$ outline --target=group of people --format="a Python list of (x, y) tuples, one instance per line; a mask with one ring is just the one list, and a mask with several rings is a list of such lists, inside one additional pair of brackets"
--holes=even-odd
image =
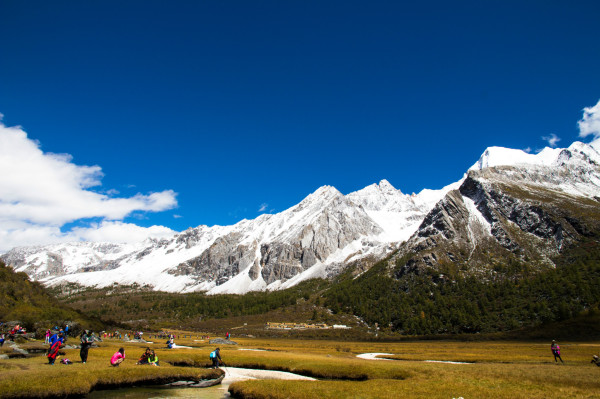
[[(556, 340), (552, 340), (551, 346), (551, 350), (554, 357), (555, 363), (558, 363), (558, 359), (560, 362), (564, 364), (564, 362), (561, 357), (561, 351), (560, 347), (557, 343)], [(596, 366), (600, 367), (600, 357), (597, 355), (593, 355), (591, 362), (591, 363), (596, 365)]]
[(146, 365), (146, 364), (155, 366), (159, 366), (159, 362), (158, 357), (155, 352), (155, 351), (147, 347), (145, 351), (139, 359), (137, 363), (135, 364), (142, 365)]
[[(148, 365), (159, 366), (159, 362), (157, 354), (151, 348), (147, 347), (145, 351), (136, 363), (136, 365)], [(110, 364), (114, 367), (118, 367), (125, 359), (125, 349), (121, 347), (118, 351), (114, 353), (110, 360)], [(209, 358), (212, 363), (212, 368), (218, 368), (224, 364), (220, 355), (220, 348), (216, 348), (215, 350), (210, 353)]]
[[(60, 348), (63, 346), (66, 340), (66, 332), (61, 328), (59, 331), (51, 335), (49, 330), (47, 330), (46, 337), (46, 343), (50, 345), (47, 354), (48, 361), (50, 365), (54, 365), (59, 353)], [(80, 336), (80, 356), (82, 364), (86, 364), (88, 359), (88, 352), (95, 339), (94, 335), (92, 330), (84, 330)], [(157, 353), (148, 346), (136, 364), (141, 365), (146, 365), (159, 366), (159, 361)], [(110, 360), (111, 366), (118, 367), (125, 359), (125, 349), (121, 347), (118, 351), (114, 353)], [(209, 357), (212, 363), (212, 368), (218, 368), (222, 363), (222, 359), (220, 355), (220, 349), (218, 348), (210, 353)], [(168, 347), (172, 348), (174, 344), (173, 342), (174, 336), (170, 335), (168, 343)], [(61, 363), (68, 364), (73, 363), (65, 358)]]
[(17, 324), (9, 331), (9, 335), (24, 334), (26, 333), (26, 329)]

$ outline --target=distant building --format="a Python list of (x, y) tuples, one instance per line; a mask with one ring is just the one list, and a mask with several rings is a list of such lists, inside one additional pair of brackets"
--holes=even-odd
[[(302, 330), (307, 329), (328, 329), (333, 328), (324, 323), (309, 324), (307, 323), (286, 323), (266, 322), (266, 329), (285, 329), (283, 330), (300, 329)], [(349, 328), (344, 326), (343, 328)]]

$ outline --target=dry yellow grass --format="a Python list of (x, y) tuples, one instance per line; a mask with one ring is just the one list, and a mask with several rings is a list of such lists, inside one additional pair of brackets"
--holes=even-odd
[[(165, 383), (180, 380), (195, 380), (217, 378), (221, 371), (194, 368), (174, 367), (165, 362), (159, 367), (134, 365), (145, 348), (142, 344), (126, 344), (116, 341), (101, 344), (101, 347), (90, 349), (87, 364), (81, 364), (78, 349), (67, 349), (64, 356), (75, 363), (68, 365), (59, 364), (61, 357), (57, 359), (55, 365), (48, 365), (46, 356), (39, 356), (23, 359), (0, 360), (0, 397), (4, 398), (23, 397), (44, 397), (74, 395), (84, 395), (95, 387), (114, 387), (141, 384)], [(125, 347), (126, 359), (119, 368), (110, 366), (109, 361), (112, 355), (121, 346)], [(159, 359), (162, 351), (158, 350)]]
[[(591, 356), (600, 352), (600, 342), (578, 343), (561, 343), (564, 365), (555, 364), (549, 348), (550, 342), (460, 342), (426, 341), (394, 343), (293, 340), (234, 339), (238, 342), (237, 346), (220, 345), (223, 359), (231, 366), (281, 370), (319, 377), (321, 381), (248, 381), (231, 384), (231, 390), (241, 398), (390, 398), (394, 397), (425, 398), (552, 398), (564, 397), (585, 398), (598, 397), (600, 390), (600, 368), (590, 364)], [(167, 363), (194, 365), (201, 367), (209, 365), (208, 355), (216, 346), (194, 338), (176, 340), (178, 345), (194, 346), (190, 349), (166, 350), (163, 340), (149, 346), (157, 350), (162, 366), (158, 368), (149, 366), (136, 366), (135, 362), (146, 346), (142, 344), (124, 344), (117, 340), (101, 343), (101, 348), (91, 348), (88, 364), (79, 364), (79, 349), (66, 350), (67, 356), (76, 364), (47, 366), (45, 357), (4, 360), (0, 361), (0, 397), (24, 396), (23, 391), (33, 397), (72, 394), (84, 394), (97, 385), (123, 386), (135, 383), (167, 381), (182, 379), (210, 378), (212, 371), (203, 368), (175, 367)], [(107, 362), (119, 346), (125, 346), (127, 359), (121, 367), (112, 369)], [(392, 353), (393, 362), (357, 359), (356, 354), (368, 352)], [(470, 364), (427, 363), (423, 360), (460, 361), (475, 362)], [(248, 351), (239, 349), (263, 349), (267, 351)]]
[[(348, 343), (309, 341), (277, 342), (264, 342), (254, 341), (253, 344), (291, 354), (297, 352), (320, 359), (328, 353), (331, 359), (350, 364), (356, 364), (355, 354), (373, 352), (394, 353), (388, 358), (405, 359), (397, 361), (377, 361), (359, 360), (358, 367), (367, 369), (368, 381), (319, 381), (315, 382), (293, 381), (249, 381), (233, 384), (230, 389), (238, 396), (244, 398), (308, 398), (312, 397), (331, 398), (390, 398), (394, 397), (425, 398), (550, 398), (557, 397), (590, 398), (599, 396), (600, 382), (600, 368), (590, 364), (591, 356), (600, 350), (600, 343), (566, 343), (561, 345), (564, 365), (556, 365), (550, 351), (550, 343), (508, 342), (455, 342), (425, 341), (384, 344), (378, 343)], [(477, 362), (473, 364), (428, 363), (424, 360), (457, 361)], [(391, 375), (400, 376), (405, 379), (390, 378)]]

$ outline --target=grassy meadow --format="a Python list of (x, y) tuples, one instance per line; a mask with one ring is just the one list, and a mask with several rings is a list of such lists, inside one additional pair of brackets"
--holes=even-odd
[[(247, 398), (395, 398), (399, 397), (420, 398), (590, 398), (600, 396), (600, 368), (590, 364), (591, 356), (600, 352), (600, 342), (560, 342), (564, 364), (554, 364), (549, 342), (482, 341), (472, 342), (444, 341), (423, 341), (391, 343), (239, 338), (234, 338), (239, 345), (220, 345), (222, 357), (227, 366), (288, 371), (318, 378), (318, 381), (253, 380), (232, 383), (230, 390), (234, 397)], [(191, 338), (175, 340), (177, 344), (191, 348), (166, 349), (163, 340), (149, 346), (157, 351), (161, 363), (160, 367), (134, 365), (147, 345), (108, 339), (90, 350), (88, 364), (79, 363), (79, 349), (65, 349), (66, 356), (75, 364), (48, 366), (45, 356), (0, 360), (0, 397), (27, 397), (82, 396), (94, 389), (215, 378), (220, 372), (208, 369), (208, 353), (216, 347), (198, 339), (195, 334)], [(119, 368), (109, 366), (110, 356), (121, 346), (125, 347), (127, 359)], [(390, 353), (384, 357), (393, 360), (368, 360), (357, 358), (358, 353)], [(454, 364), (431, 362), (426, 360), (469, 362), (469, 364)], [(70, 344), (75, 344), (77, 340), (72, 338)]]
[[(0, 397), (5, 398), (84, 396), (93, 389), (103, 389), (146, 384), (163, 384), (183, 380), (187, 381), (218, 378), (222, 371), (203, 368), (175, 367), (164, 361), (161, 357), (163, 345), (147, 345), (157, 349), (161, 367), (141, 366), (135, 364), (147, 346), (136, 343), (126, 343), (116, 340), (106, 340), (97, 348), (90, 348), (87, 364), (81, 364), (79, 349), (60, 349), (66, 354), (57, 358), (55, 365), (49, 365), (45, 355), (4, 360), (0, 360)], [(120, 347), (125, 347), (126, 360), (118, 367), (111, 367), (109, 359)], [(41, 343), (28, 343), (19, 346), (23, 348), (45, 346)], [(69, 358), (73, 363), (69, 365), (59, 364), (62, 358)], [(7, 354), (12, 350), (6, 343), (2, 348), (2, 353)], [(78, 339), (70, 338), (67, 344), (77, 345)]]
[[(552, 398), (556, 397), (585, 398), (598, 397), (600, 386), (600, 368), (590, 364), (591, 356), (600, 352), (600, 342), (576, 343), (561, 343), (562, 353), (565, 364), (555, 364), (551, 354), (549, 342), (487, 342), (425, 341), (394, 343), (349, 343), (281, 340), (277, 342), (253, 342), (262, 347), (277, 352), (260, 352), (265, 362), (273, 361), (279, 366), (283, 352), (289, 354), (290, 371), (298, 372), (308, 366), (302, 359), (311, 358), (310, 364), (319, 364), (318, 370), (322, 375), (324, 369), (344, 380), (307, 382), (303, 381), (278, 381), (258, 380), (235, 383), (230, 388), (231, 393), (244, 398), (307, 398), (311, 397), (330, 398), (352, 397), (357, 398), (527, 398)], [(397, 361), (385, 361), (357, 359), (356, 354), (369, 352), (390, 353), (395, 355), (385, 357)], [(367, 377), (362, 381), (347, 381), (348, 366), (354, 376), (362, 374)], [(424, 362), (428, 360), (474, 362), (471, 364), (455, 364)]]

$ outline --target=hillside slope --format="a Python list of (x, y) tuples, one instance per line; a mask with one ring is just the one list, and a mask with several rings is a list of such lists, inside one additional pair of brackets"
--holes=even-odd
[(0, 321), (20, 321), (29, 332), (39, 328), (45, 329), (54, 325), (61, 325), (66, 321), (81, 324), (93, 328), (100, 328), (101, 324), (97, 320), (92, 320), (84, 315), (60, 303), (57, 299), (50, 295), (40, 283), (30, 281), (26, 273), (17, 273), (0, 260)]

